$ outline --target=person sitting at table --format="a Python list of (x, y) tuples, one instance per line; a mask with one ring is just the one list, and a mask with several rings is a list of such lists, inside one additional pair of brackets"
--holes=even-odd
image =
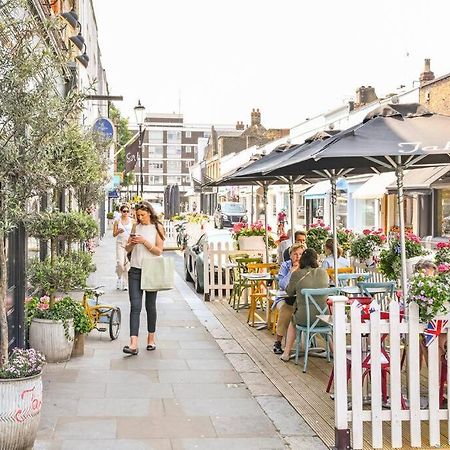
[[(306, 232), (301, 230), (294, 232), (294, 244), (299, 243), (303, 244), (306, 249)], [(290, 247), (289, 247), (284, 250), (283, 255), (283, 261), (288, 261), (290, 258)]]
[[(333, 243), (333, 239), (328, 239), (325, 243), (325, 253), (326, 257), (322, 263), (322, 268), (327, 269), (334, 268), (334, 258)], [(348, 259), (342, 256), (343, 252), (342, 248), (339, 245), (337, 248), (337, 265), (338, 269), (340, 268), (349, 267), (350, 263)]]
[[(329, 284), (329, 280), (328, 275), (325, 269), (319, 267), (317, 251), (309, 248), (302, 253), (300, 260), (299, 269), (292, 274), (289, 282), (286, 291), (289, 296), (295, 296), (296, 298), (293, 317), (289, 325), (286, 339), (286, 343), (284, 351), (280, 358), (285, 362), (289, 361), (292, 348), (296, 339), (296, 325), (307, 326), (306, 299), (301, 293), (301, 289), (308, 289), (327, 288)], [(322, 297), (316, 297), (315, 299), (320, 307), (324, 307), (327, 299), (327, 295)], [(311, 321), (315, 320), (315, 316), (310, 318)]]
[[(276, 339), (274, 343), (273, 352), (276, 354), (282, 354), (282, 340), (286, 333), (294, 311), (295, 296), (291, 297), (276, 297), (272, 308), (277, 308), (279, 313), (276, 328)], [(280, 290), (285, 290), (291, 277), (292, 273), (299, 269), (300, 265), (300, 258), (305, 249), (304, 245), (300, 243), (296, 243), (290, 247), (290, 260), (286, 261), (281, 264), (278, 276), (278, 284)]]

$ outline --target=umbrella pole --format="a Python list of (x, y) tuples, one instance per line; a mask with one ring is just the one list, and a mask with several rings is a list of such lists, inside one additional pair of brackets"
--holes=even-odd
[(404, 204), (403, 178), (404, 176), (403, 167), (401, 163), (401, 158), (397, 157), (396, 175), (397, 179), (398, 197), (397, 199), (398, 203), (399, 225), (400, 230), (399, 233), (400, 248), (401, 262), (401, 285), (403, 296), (403, 300), (405, 300), (407, 296), (407, 276), (406, 257), (405, 234)]
[(333, 174), (330, 179), (331, 185), (331, 199), (332, 219), (333, 241), (333, 248), (334, 270), (334, 276), (335, 286), (338, 286), (338, 266), (337, 262), (338, 256), (337, 247), (338, 249), (337, 234), (337, 219), (336, 214), (337, 192), (337, 178), (335, 175), (333, 169)]
[(294, 237), (295, 232), (294, 223), (294, 185), (292, 176), (290, 176), (289, 179), (289, 190), (290, 210), (290, 221), (291, 227), (290, 225), (291, 233), (291, 239), (292, 245), (294, 244), (295, 236)]
[(264, 216), (265, 236), (265, 249), (266, 263), (269, 263), (269, 256), (268, 243), (267, 214), (267, 205), (268, 201), (267, 196), (268, 187), (266, 181), (263, 186), (263, 192), (264, 212)]
[(254, 187), (252, 183), (251, 188), (251, 210), (250, 223), (254, 223)]

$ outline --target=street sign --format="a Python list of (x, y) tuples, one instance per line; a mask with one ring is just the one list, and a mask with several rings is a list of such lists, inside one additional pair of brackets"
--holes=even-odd
[(119, 198), (119, 192), (115, 190), (110, 190), (108, 193), (108, 198)]
[(113, 140), (114, 136), (114, 125), (110, 119), (101, 117), (97, 119), (96, 119), (93, 125), (93, 130), (97, 132), (102, 135), (102, 136), (105, 140), (109, 141)]

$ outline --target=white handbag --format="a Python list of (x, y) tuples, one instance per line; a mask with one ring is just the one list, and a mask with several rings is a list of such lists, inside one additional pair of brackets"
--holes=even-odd
[(174, 274), (175, 270), (174, 259), (171, 257), (156, 256), (158, 257), (144, 257), (142, 262), (141, 279), (141, 289), (147, 291), (160, 291), (173, 289), (174, 285)]

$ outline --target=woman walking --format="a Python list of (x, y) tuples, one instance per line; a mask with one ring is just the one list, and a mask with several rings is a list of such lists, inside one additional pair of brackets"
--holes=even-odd
[(119, 289), (127, 290), (128, 286), (128, 272), (130, 265), (126, 255), (125, 247), (128, 241), (131, 231), (133, 225), (133, 221), (130, 217), (130, 210), (128, 205), (122, 205), (120, 208), (120, 217), (114, 222), (113, 229), (113, 235), (116, 239), (116, 265), (117, 283), (116, 288)]
[[(142, 266), (144, 258), (160, 256), (163, 251), (164, 230), (163, 225), (159, 222), (155, 213), (150, 203), (144, 201), (136, 204), (136, 217), (137, 223), (132, 231), (126, 248), (127, 252), (131, 252), (131, 267), (128, 274), (129, 286), (130, 310), (130, 345), (123, 347), (123, 352), (132, 355), (138, 355), (138, 340), (140, 316), (142, 305), (143, 292), (141, 288), (141, 280)], [(155, 340), (155, 331), (157, 314), (156, 311), (156, 300), (157, 292), (145, 291), (145, 305), (147, 316), (147, 345), (146, 349), (150, 351), (156, 349)]]

